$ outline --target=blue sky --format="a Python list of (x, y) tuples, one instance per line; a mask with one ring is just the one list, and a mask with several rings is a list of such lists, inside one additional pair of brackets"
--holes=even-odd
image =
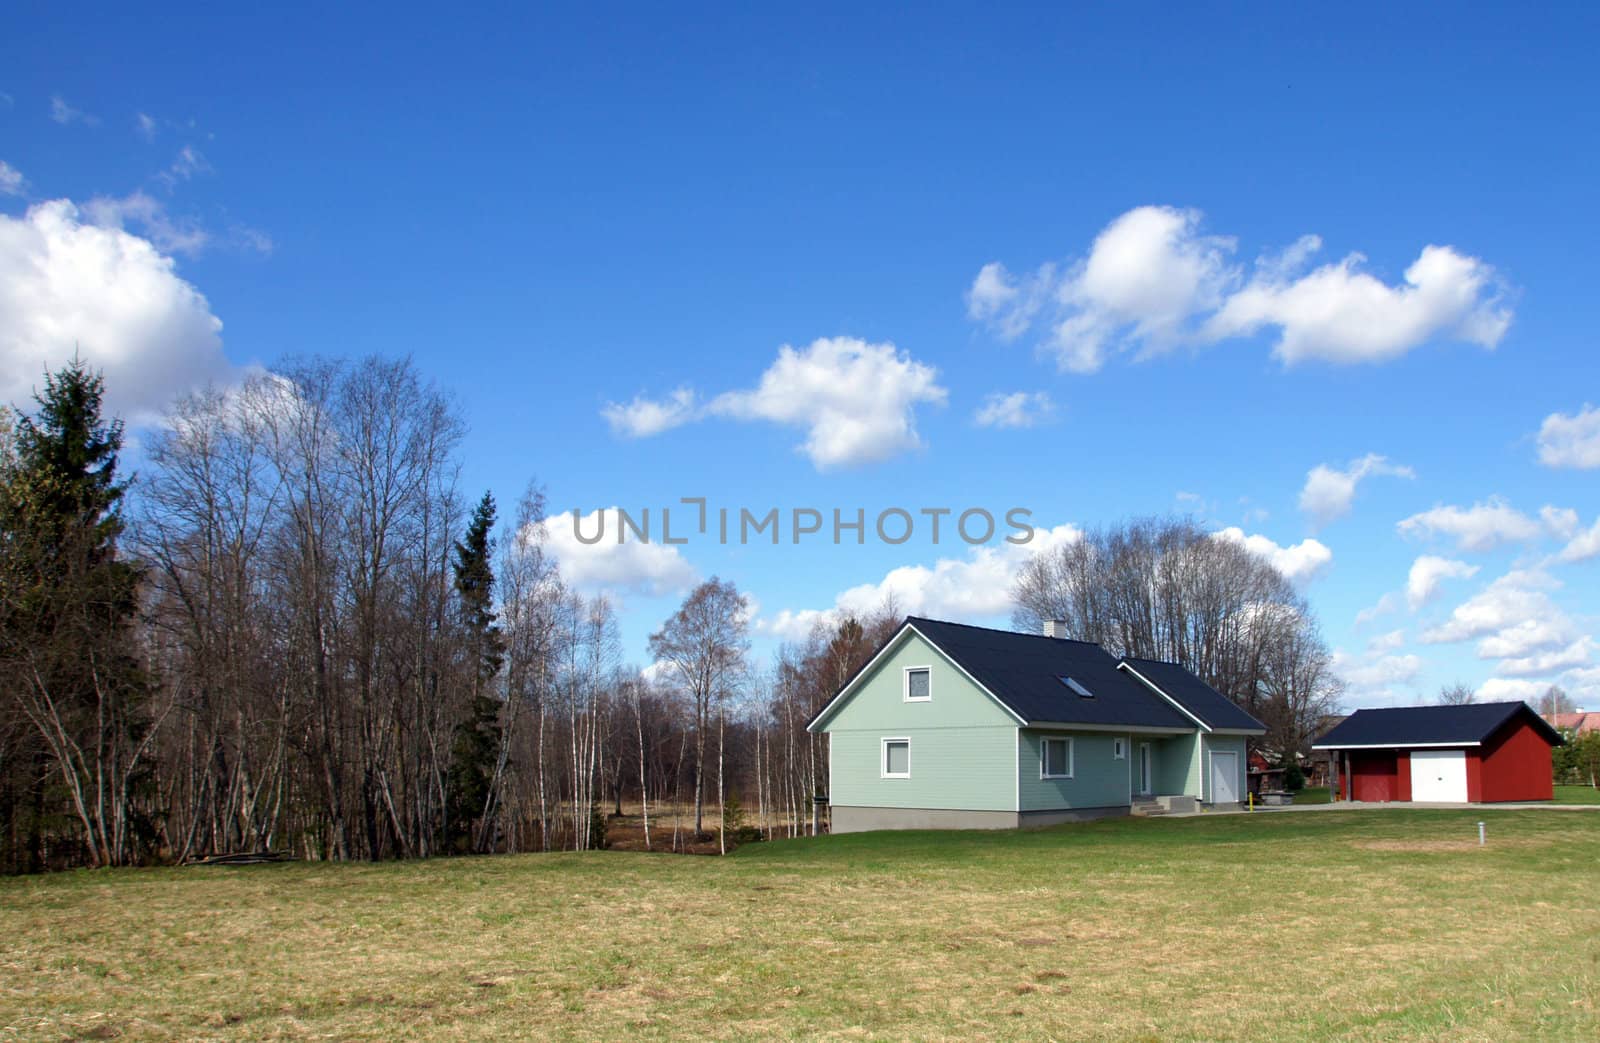
[[(259, 14), (38, 8), (11, 17), (0, 51), (0, 392), (13, 401), (77, 340), (135, 421), (187, 386), (296, 354), (406, 353), (457, 396), (471, 425), (462, 484), (510, 503), (536, 477), (556, 509), (661, 508), (689, 495), (750, 509), (1024, 508), (1056, 537), (1134, 515), (1180, 511), (1247, 539), (1297, 573), (1350, 682), (1350, 705), (1414, 701), (1459, 678), (1493, 695), (1531, 696), (1553, 680), (1600, 706), (1595, 581), (1600, 550), (1600, 370), (1594, 351), (1593, 195), (1600, 138), (1594, 10), (1345, 5), (1318, 13), (1269, 5), (1220, 15), (1164, 6), (872, 9), (851, 5), (795, 13), (622, 7), (553, 12), (282, 8)], [(650, 546), (591, 552), (556, 538), (574, 578), (620, 598), (630, 658), (694, 578), (721, 573), (755, 597), (761, 651), (820, 613), (894, 591), (906, 609), (981, 622), (1004, 621), (1003, 583), (1024, 552), (927, 541), (925, 529), (906, 545)]]

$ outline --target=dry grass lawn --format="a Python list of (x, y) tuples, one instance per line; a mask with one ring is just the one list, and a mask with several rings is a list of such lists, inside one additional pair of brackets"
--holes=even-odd
[[(378, 865), (303, 864), (81, 873), (0, 881), (0, 1038), (428, 1039), (674, 1037), (1249, 1039), (1600, 1039), (1600, 813), (1393, 810), (1115, 821), (1011, 834), (875, 834), (753, 845), (726, 859), (619, 853), (499, 857)], [(1476, 846), (1477, 820), (1489, 821), (1489, 846)]]

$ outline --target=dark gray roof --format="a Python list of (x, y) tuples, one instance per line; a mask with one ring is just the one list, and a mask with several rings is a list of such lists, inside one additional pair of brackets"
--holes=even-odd
[[(958, 664), (1018, 716), (1027, 721), (1157, 728), (1194, 729), (1193, 721), (1116, 666), (1119, 661), (1096, 644), (991, 629), (910, 616), (906, 621)], [(1060, 681), (1070, 676), (1094, 694), (1094, 698), (1082, 698)]]
[(1182, 666), (1164, 661), (1125, 657), (1123, 661), (1162, 690), (1164, 694), (1181, 704), (1183, 708), (1214, 729), (1265, 730), (1264, 724)]
[(1315, 749), (1369, 746), (1401, 747), (1426, 744), (1468, 744), (1485, 742), (1500, 728), (1519, 715), (1524, 715), (1536, 729), (1554, 744), (1562, 744), (1562, 738), (1523, 701), (1369, 709), (1360, 709), (1314, 742)]

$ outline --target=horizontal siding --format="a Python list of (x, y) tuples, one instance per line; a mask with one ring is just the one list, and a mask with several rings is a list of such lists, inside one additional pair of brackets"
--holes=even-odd
[[(826, 731), (858, 731), (891, 729), (1002, 726), (1014, 729), (1016, 720), (917, 634), (911, 632), (884, 656), (825, 724)], [(924, 666), (930, 669), (932, 699), (911, 703), (904, 700), (904, 668)]]
[[(1120, 806), (1129, 804), (1132, 754), (1115, 760), (1113, 745), (1118, 736), (1105, 733), (1083, 733), (1023, 730), (1019, 733), (1018, 786), (1022, 811), (1037, 811)], [(1074, 745), (1074, 777), (1070, 779), (1041, 779), (1042, 740), (1047, 737), (1070, 737)], [(1128, 749), (1132, 749), (1130, 736), (1121, 736)]]
[[(1012, 727), (899, 727), (864, 730), (829, 728), (832, 763), (831, 802), (840, 806), (1001, 811), (1016, 810), (1016, 729)], [(904, 737), (911, 740), (911, 778), (881, 778), (882, 739)]]

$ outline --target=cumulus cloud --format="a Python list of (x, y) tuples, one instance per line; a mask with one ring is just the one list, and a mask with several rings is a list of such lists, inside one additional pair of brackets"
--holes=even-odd
[(1448, 246), (1429, 245), (1405, 271), (1403, 285), (1391, 286), (1360, 269), (1366, 259), (1358, 253), (1294, 278), (1281, 270), (1257, 273), (1250, 283), (1234, 294), (1206, 324), (1205, 336), (1214, 341), (1275, 328), (1280, 336), (1273, 353), (1288, 365), (1312, 359), (1338, 363), (1380, 362), (1390, 360), (1434, 339), (1444, 338), (1494, 348), (1509, 327), (1512, 316), (1494, 270), (1479, 259), (1460, 254)]
[(1307, 479), (1299, 498), (1300, 509), (1311, 517), (1317, 525), (1324, 525), (1349, 513), (1358, 485), (1363, 479), (1374, 476), (1390, 476), (1410, 479), (1415, 477), (1415, 471), (1407, 466), (1395, 464), (1382, 455), (1371, 453), (1350, 463), (1343, 471), (1326, 464), (1318, 465), (1308, 472)]
[(638, 395), (628, 404), (608, 403), (602, 410), (602, 414), (615, 434), (623, 437), (636, 438), (650, 437), (692, 421), (697, 417), (696, 395), (691, 388), (685, 387), (676, 390), (664, 399), (654, 400)]
[(1543, 420), (1538, 437), (1539, 459), (1546, 467), (1588, 469), (1600, 468), (1600, 409), (1586, 403), (1578, 413), (1571, 415), (1552, 413)]
[(974, 423), (981, 427), (1012, 428), (1028, 428), (1047, 422), (1054, 416), (1055, 406), (1049, 395), (1043, 392), (1025, 392), (997, 393), (988, 394), (974, 416)]
[(931, 565), (907, 565), (889, 571), (881, 580), (852, 587), (839, 594), (830, 608), (787, 610), (757, 619), (756, 629), (789, 640), (801, 640), (819, 623), (832, 626), (848, 615), (865, 616), (891, 602), (901, 613), (962, 621), (981, 621), (1008, 614), (1012, 607), (1011, 590), (1019, 570), (1032, 556), (1080, 539), (1082, 531), (1068, 524), (1048, 529), (1036, 529), (1033, 540), (1024, 545), (1004, 544), (970, 548), (963, 558), (940, 558)]
[(1237, 543), (1266, 560), (1289, 580), (1297, 584), (1305, 584), (1317, 577), (1332, 562), (1332, 551), (1316, 539), (1309, 538), (1290, 546), (1280, 545), (1266, 536), (1258, 534), (1247, 535), (1240, 527), (1229, 527), (1212, 534), (1216, 538)]
[(1050, 326), (1046, 346), (1063, 370), (1088, 374), (1101, 368), (1111, 351), (1136, 348), (1159, 350), (1181, 342), (1196, 314), (1215, 308), (1232, 276), (1228, 260), (1234, 241), (1200, 233), (1201, 215), (1198, 211), (1159, 206), (1142, 206), (1124, 213), (1099, 233), (1085, 258), (1061, 271), (1049, 264), (1019, 281), (997, 262), (984, 266), (968, 292), (969, 316), (992, 325), (1003, 336), (1016, 337), (1047, 315)]
[(1423, 555), (1415, 559), (1409, 571), (1406, 588), (1407, 602), (1413, 611), (1421, 607), (1431, 599), (1445, 580), (1470, 578), (1478, 573), (1480, 567), (1466, 562), (1429, 555)]
[(1524, 680), (1517, 680), (1495, 677), (1485, 681), (1477, 690), (1478, 702), (1489, 702), (1524, 701), (1533, 704), (1548, 688), (1548, 682)]
[(1492, 497), (1469, 508), (1454, 506), (1440, 506), (1404, 519), (1396, 525), (1401, 536), (1416, 538), (1443, 536), (1454, 539), (1459, 549), (1465, 551), (1483, 552), (1505, 543), (1524, 542), (1540, 537), (1549, 528), (1566, 525), (1567, 515), (1546, 507), (1543, 522), (1513, 508), (1504, 498)]
[(804, 348), (785, 345), (753, 389), (724, 392), (695, 409), (693, 391), (684, 387), (665, 400), (638, 398), (628, 405), (609, 404), (601, 412), (615, 431), (641, 438), (707, 416), (776, 423), (805, 429), (807, 435), (797, 448), (821, 471), (877, 462), (923, 446), (916, 428), (915, 408), (922, 404), (943, 405), (948, 393), (937, 381), (937, 369), (916, 361), (890, 343), (870, 343), (853, 337), (821, 338)]
[(1591, 638), (1585, 636), (1573, 641), (1569, 644), (1520, 656), (1503, 659), (1497, 667), (1497, 674), (1508, 677), (1540, 676), (1545, 677), (1575, 668), (1587, 666), (1591, 663), (1595, 644)]
[(1211, 344), (1272, 329), (1279, 337), (1273, 353), (1287, 365), (1313, 359), (1337, 363), (1377, 362), (1395, 358), (1431, 341), (1449, 339), (1493, 348), (1513, 321), (1502, 283), (1491, 265), (1447, 246), (1427, 245), (1405, 272), (1402, 283), (1391, 285), (1364, 270), (1365, 258), (1357, 253), (1307, 272), (1305, 268), (1323, 244), (1317, 235), (1303, 236), (1288, 248), (1260, 259), (1250, 275), (1232, 261), (1235, 239), (1201, 232), (1202, 216), (1197, 210), (1142, 205), (1116, 218), (1097, 236), (1085, 257), (1063, 267), (1047, 264), (1019, 278), (998, 261), (983, 265), (966, 293), (968, 315), (1010, 341), (1035, 328), (1063, 370), (1086, 373), (1098, 370), (1117, 351), (1157, 352), (1181, 344)]
[(175, 262), (152, 242), (117, 227), (104, 227), (88, 222), (71, 202), (60, 200), (34, 205), (20, 218), (0, 214), (0, 395), (13, 403), (27, 400), (47, 370), (56, 369), (76, 352), (90, 365), (105, 372), (109, 409), (138, 420), (157, 414), (179, 393), (212, 380), (227, 380), (234, 372), (221, 351), (221, 325), (198, 290), (177, 275)]
[(1480, 659), (1501, 659), (1500, 673), (1526, 675), (1548, 673), (1578, 664), (1575, 656), (1580, 650), (1586, 663), (1590, 644), (1569, 616), (1550, 596), (1549, 591), (1559, 588), (1560, 583), (1547, 573), (1536, 570), (1515, 570), (1495, 580), (1476, 595), (1456, 607), (1447, 621), (1423, 633), (1422, 641), (1432, 644), (1477, 640), (1476, 653)]
[(0, 195), (7, 195), (14, 196), (23, 194), (27, 186), (26, 178), (14, 167), (0, 159)]
[[(631, 530), (625, 533), (617, 508), (605, 508), (574, 518), (574, 512), (565, 512), (544, 520), (540, 534), (545, 551), (557, 561), (564, 582), (585, 593), (637, 594), (647, 596), (661, 596), (685, 591), (697, 581), (697, 572), (675, 546), (661, 542), (661, 533), (652, 530), (650, 543), (637, 538)], [(580, 534), (587, 540), (603, 534), (597, 542), (585, 543)], [(642, 519), (630, 515), (636, 523)]]
[(1334, 673), (1344, 682), (1346, 701), (1357, 706), (1389, 705), (1414, 701), (1416, 683), (1425, 663), (1417, 654), (1399, 652), (1404, 645), (1404, 631), (1396, 630), (1373, 637), (1362, 652), (1352, 654), (1340, 648), (1333, 653), (1331, 666)]
[(1558, 560), (1565, 563), (1577, 562), (1600, 556), (1600, 519), (1597, 519), (1593, 526), (1573, 537), (1558, 555)]

